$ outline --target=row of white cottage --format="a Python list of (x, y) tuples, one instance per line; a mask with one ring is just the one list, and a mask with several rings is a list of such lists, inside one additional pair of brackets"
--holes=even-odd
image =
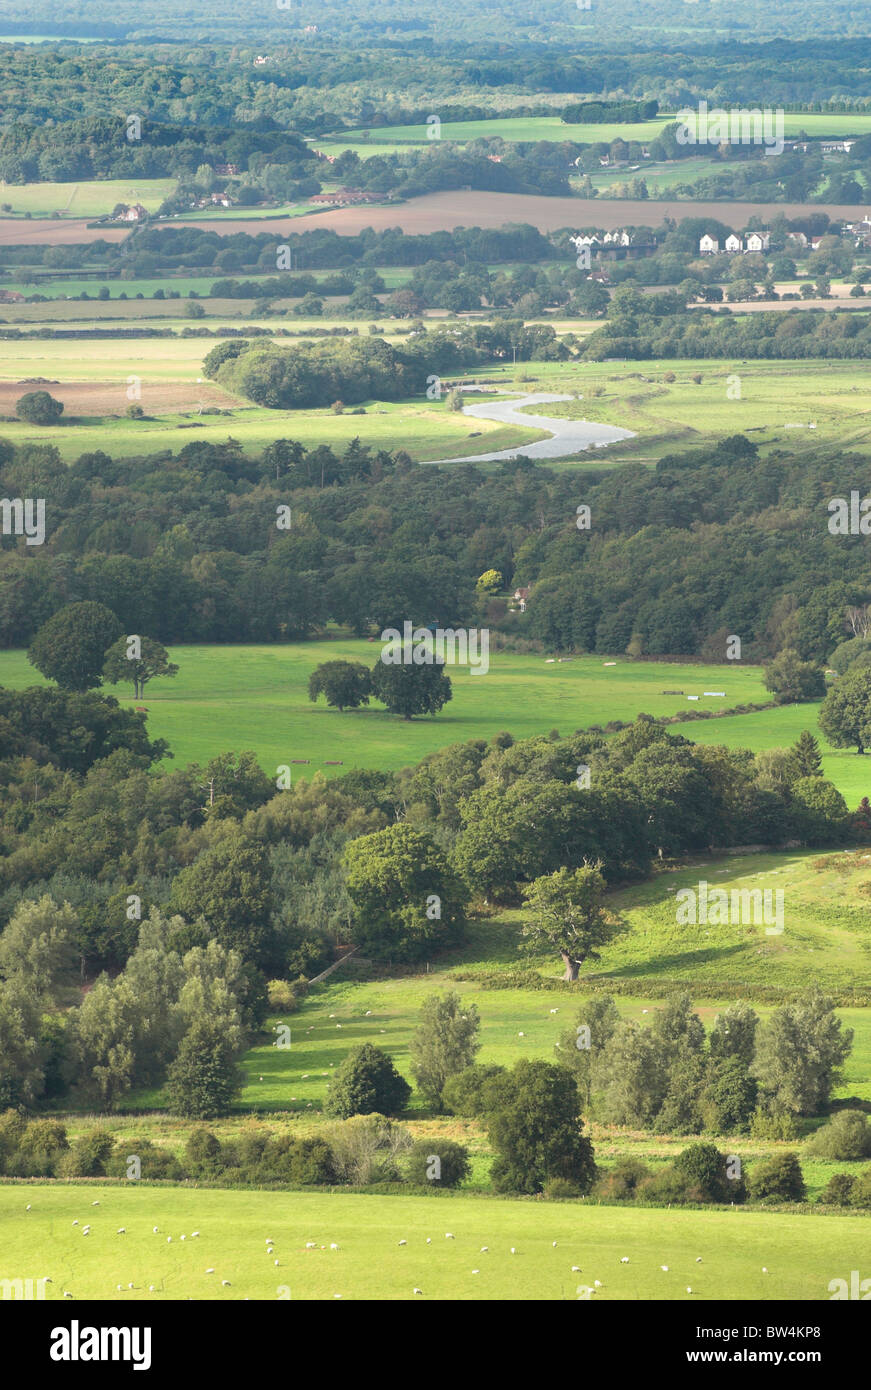
[[(770, 241), (769, 232), (754, 232), (747, 233), (746, 238), (740, 237), (733, 233), (726, 238), (723, 245), (723, 250), (728, 254), (745, 253), (756, 253), (768, 250)], [(718, 254), (720, 250), (719, 240), (709, 234), (704, 234), (699, 240), (699, 252), (704, 255)]]

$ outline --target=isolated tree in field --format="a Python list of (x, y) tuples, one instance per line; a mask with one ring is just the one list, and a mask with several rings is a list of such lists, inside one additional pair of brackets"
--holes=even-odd
[(177, 1057), (168, 1070), (169, 1107), (172, 1113), (186, 1118), (209, 1119), (227, 1113), (243, 1085), (244, 1074), (220, 1020), (201, 1015), (193, 1024), (181, 1043)]
[(16, 403), (16, 412), (19, 418), (31, 424), (45, 426), (57, 423), (64, 411), (63, 403), (53, 398), (48, 392), (41, 390), (24, 394)]
[(419, 1090), (438, 1111), (443, 1108), (443, 1092), (446, 1081), (472, 1064), (479, 1047), (480, 1017), (474, 1004), (465, 1004), (457, 993), (452, 991), (442, 996), (433, 993), (424, 1000), (420, 1013), (421, 1021), (410, 1043), (411, 1069)]
[(368, 704), (371, 691), (371, 672), (361, 663), (336, 660), (319, 664), (310, 676), (308, 688), (310, 701), (316, 701), (321, 694), (325, 694), (327, 705), (342, 710)]
[(825, 693), (825, 679), (822, 669), (814, 662), (802, 661), (797, 651), (792, 648), (784, 648), (765, 668), (764, 683), (767, 690), (774, 694), (777, 703), (782, 704), (820, 699)]
[(364, 1044), (349, 1051), (329, 1082), (325, 1104), (325, 1113), (344, 1119), (357, 1115), (394, 1115), (404, 1110), (411, 1093), (411, 1087), (396, 1069), (388, 1055), (372, 1044)]
[(56, 681), (61, 688), (73, 691), (84, 691), (101, 685), (105, 653), (122, 633), (122, 626), (113, 612), (102, 604), (86, 601), (67, 605), (54, 614), (37, 632), (28, 651), (28, 660), (45, 676)]
[(828, 741), (836, 747), (856, 747), (857, 753), (864, 754), (865, 748), (871, 744), (871, 667), (860, 666), (850, 670), (838, 679), (828, 692), (819, 713), (819, 724)]
[(760, 1027), (752, 1071), (759, 1084), (760, 1096), (765, 1109), (774, 1114), (783, 1113), (808, 1116), (817, 1115), (827, 1106), (841, 1066), (851, 1051), (854, 1031), (844, 1028), (833, 1010), (831, 1001), (816, 986), (806, 999), (777, 1009)]
[(371, 684), (372, 694), (386, 705), (391, 714), (400, 714), (408, 721), (415, 715), (437, 713), (452, 697), (451, 679), (444, 673), (444, 662), (418, 665), (401, 663), (388, 665), (379, 659), (372, 669)]
[(579, 1093), (564, 1068), (546, 1062), (522, 1059), (504, 1080), (498, 1108), (487, 1117), (487, 1131), (496, 1156), (491, 1169), (491, 1180), (495, 1191), (533, 1193), (541, 1191), (549, 1180), (560, 1177), (570, 1183), (582, 1194), (588, 1191), (596, 1175), (592, 1143), (583, 1135)]
[(526, 949), (531, 951), (556, 950), (565, 964), (565, 981), (576, 981), (580, 967), (587, 958), (598, 959), (597, 947), (607, 944), (621, 929), (620, 920), (601, 906), (606, 885), (598, 861), (573, 871), (563, 867), (549, 875), (542, 876), (523, 889), (523, 896), (530, 913), (521, 931), (526, 940)]
[(103, 678), (111, 684), (130, 681), (134, 688), (134, 698), (143, 698), (145, 685), (157, 676), (172, 677), (178, 673), (178, 665), (170, 661), (168, 652), (160, 642), (146, 636), (138, 637), (122, 636), (106, 651), (103, 668)]
[(348, 894), (355, 908), (350, 937), (369, 954), (388, 959), (414, 960), (457, 939), (465, 926), (464, 910), (469, 891), (451, 867), (443, 851), (429, 836), (402, 823), (353, 840), (345, 848), (343, 859)]

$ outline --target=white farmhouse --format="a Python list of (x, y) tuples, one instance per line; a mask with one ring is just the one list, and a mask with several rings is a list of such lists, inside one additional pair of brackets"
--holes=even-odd
[(743, 249), (743, 240), (732, 232), (725, 240), (724, 247), (726, 253), (731, 254), (740, 253)]
[(746, 242), (746, 252), (763, 252), (769, 250), (770, 236), (768, 232), (754, 232), (747, 233)]
[(706, 255), (717, 254), (719, 251), (719, 241), (709, 234), (705, 234), (700, 238), (699, 245), (699, 250), (701, 254)]

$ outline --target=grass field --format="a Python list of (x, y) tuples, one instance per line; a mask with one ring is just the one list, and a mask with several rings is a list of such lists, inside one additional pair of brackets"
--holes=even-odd
[[(51, 1277), (46, 1296), (115, 1301), (182, 1298), (231, 1300), (414, 1299), (418, 1287), (424, 1300), (577, 1300), (580, 1288), (595, 1289), (594, 1299), (725, 1300), (764, 1299), (826, 1301), (830, 1280), (848, 1277), (867, 1254), (868, 1218), (846, 1215), (822, 1217), (734, 1210), (698, 1211), (632, 1210), (573, 1203), (548, 1204), (462, 1196), (453, 1198), (111, 1187), (95, 1183), (79, 1186), (0, 1186), (0, 1277)], [(267, 1254), (266, 1237), (275, 1241), (275, 1257)], [(88, 1238), (79, 1234), (86, 1221), (92, 1226)]]
[(177, 182), (174, 178), (144, 179), (132, 180), (94, 180), (79, 182), (40, 182), (21, 184), (10, 184), (0, 181), (0, 202), (11, 204), (13, 214), (30, 213), (37, 217), (45, 217), (57, 212), (71, 216), (92, 218), (110, 214), (118, 203), (139, 203), (150, 212), (155, 212), (174, 190)]
[[(101, 449), (118, 458), (167, 450), (176, 452), (195, 438), (198, 442), (222, 443), (232, 436), (248, 454), (259, 454), (276, 438), (300, 440), (308, 447), (326, 443), (341, 449), (355, 436), (375, 450), (404, 448), (416, 459), (438, 458), (476, 448), (485, 451), (517, 447), (545, 436), (540, 431), (486, 421), (473, 421), (448, 410), (444, 402), (380, 403), (370, 406), (365, 415), (333, 416), (329, 410), (287, 412), (246, 405), (233, 410), (232, 419), (197, 415), (197, 401), (208, 398), (210, 388), (194, 386), (184, 413), (170, 413), (162, 406), (162, 392), (156, 387), (150, 396), (148, 382), (143, 378), (141, 403), (149, 418), (134, 422), (114, 416), (82, 419), (81, 423), (40, 428), (39, 443), (55, 444), (68, 462), (89, 450)], [(34, 431), (25, 424), (1, 422), (0, 435), (16, 444), (32, 440)], [(117, 410), (126, 409), (125, 385), (117, 384)], [(481, 438), (469, 440), (476, 429)]]
[[(672, 114), (637, 123), (564, 123), (559, 116), (513, 117), (441, 123), (441, 139), (463, 142), (490, 137), (499, 137), (507, 142), (568, 141), (583, 143), (609, 143), (616, 139), (651, 143), (669, 123), (676, 121), (676, 114)], [(784, 132), (787, 137), (794, 137), (805, 131), (810, 136), (841, 137), (868, 133), (871, 129), (871, 113), (785, 113)], [(319, 143), (317, 148), (332, 151), (352, 147), (362, 156), (365, 148), (379, 154), (381, 139), (388, 145), (430, 144), (426, 123), (413, 125), (382, 127), (370, 132), (368, 140), (362, 140), (363, 130), (351, 130), (340, 136), (334, 135)], [(710, 102), (711, 112), (718, 108), (715, 102)]]
[[(179, 764), (205, 759), (230, 748), (254, 748), (266, 770), (300, 757), (314, 760), (300, 775), (311, 776), (326, 759), (342, 759), (345, 769), (356, 766), (394, 769), (417, 762), (427, 753), (450, 743), (492, 736), (506, 728), (517, 738), (544, 733), (555, 727), (568, 736), (574, 729), (618, 718), (630, 720), (640, 711), (664, 715), (688, 707), (685, 698), (660, 694), (663, 690), (682, 689), (689, 693), (725, 688), (727, 700), (699, 699), (698, 709), (767, 699), (758, 668), (628, 663), (605, 668), (602, 657), (586, 657), (548, 667), (542, 657), (491, 652), (489, 673), (475, 676), (466, 668), (451, 668), (454, 698), (438, 716), (405, 721), (374, 705), (340, 713), (307, 700), (308, 674), (323, 660), (346, 659), (374, 663), (381, 648), (376, 641), (338, 639), (272, 646), (177, 646), (171, 652), (181, 671), (175, 679), (153, 680), (146, 691), (150, 733), (168, 740)], [(21, 651), (0, 653), (0, 684), (18, 689), (42, 680)], [(691, 738), (697, 728), (718, 728), (726, 719), (686, 726)], [(108, 690), (132, 706), (125, 686)], [(806, 727), (813, 727), (817, 710), (807, 705)], [(765, 711), (774, 719), (781, 711)]]
[[(554, 1045), (582, 1010), (585, 994), (559, 990), (560, 963), (557, 957), (530, 957), (518, 951), (520, 913), (506, 913), (497, 919), (471, 925), (468, 944), (438, 961), (429, 973), (369, 982), (332, 978), (306, 998), (299, 1013), (271, 1019), (270, 1027), (283, 1022), (291, 1028), (291, 1047), (279, 1050), (269, 1042), (253, 1048), (245, 1058), (247, 1083), (236, 1111), (274, 1115), (284, 1112), (305, 1119), (322, 1108), (330, 1075), (351, 1047), (370, 1042), (388, 1052), (399, 1070), (411, 1081), (409, 1045), (424, 997), (440, 989), (452, 989), (478, 1008), (482, 1023), (479, 1062), (510, 1067), (521, 1058), (554, 1060)], [(854, 1046), (838, 1094), (871, 1101), (871, 1010), (857, 1007), (838, 1010), (845, 1026), (855, 1030)], [(489, 970), (529, 963), (555, 982), (553, 990), (483, 989), (474, 981), (475, 967)], [(584, 971), (583, 978), (626, 980), (619, 952), (634, 951), (638, 960), (650, 941), (637, 915), (626, 909), (633, 934), (628, 946), (615, 944), (603, 951), (601, 963)], [(690, 964), (694, 954), (691, 928), (682, 928), (687, 942), (673, 943), (675, 960), (653, 950), (646, 979), (694, 993), (676, 957)], [(644, 997), (642, 971), (638, 971), (639, 994), (615, 998), (623, 1016), (646, 1024), (662, 1000)], [(780, 959), (770, 959), (762, 983), (775, 984), (782, 979), (784, 989), (795, 988), (797, 968), (781, 971)], [(823, 987), (834, 987), (842, 973), (837, 960), (823, 960), (809, 978), (818, 977)], [(708, 1028), (729, 999), (704, 998), (693, 1003)], [(166, 1100), (161, 1092), (139, 1092), (133, 1103), (162, 1110)], [(429, 1113), (422, 1097), (415, 1090), (408, 1111), (411, 1120), (419, 1120)], [(856, 982), (871, 986), (871, 963), (866, 953)], [(737, 982), (742, 972), (720, 962), (720, 976)], [(667, 1155), (674, 1139), (652, 1140), (654, 1150)], [(654, 888), (663, 904), (671, 904), (665, 886), (659, 881)], [(706, 869), (712, 882), (723, 883), (714, 864)], [(698, 883), (701, 865), (683, 877)], [(841, 937), (825, 938), (835, 955)], [(751, 879), (752, 855), (741, 861)], [(772, 941), (755, 931), (753, 951), (760, 940)], [(615, 895), (615, 906), (622, 909), (625, 895)], [(449, 1119), (430, 1123), (456, 1125), (465, 1122)], [(465, 979), (451, 979), (451, 969), (459, 970)], [(752, 1149), (760, 1149), (758, 1141), (744, 1141)], [(764, 1006), (755, 1006), (761, 1016), (770, 1011)], [(775, 856), (757, 856), (760, 865)], [(803, 872), (811, 876), (810, 858)]]
[[(493, 652), (487, 676), (472, 676), (466, 668), (452, 669), (453, 699), (438, 716), (405, 721), (374, 705), (342, 713), (307, 700), (308, 675), (320, 662), (339, 658), (373, 663), (379, 651), (378, 643), (346, 638), (271, 646), (178, 646), (171, 653), (181, 670), (175, 679), (151, 681), (146, 698), (151, 736), (167, 738), (179, 765), (205, 760), (228, 749), (253, 749), (267, 771), (295, 759), (310, 759), (297, 774), (308, 778), (320, 769), (327, 777), (356, 766), (394, 769), (413, 764), (435, 749), (472, 738), (489, 738), (506, 728), (518, 739), (559, 729), (565, 737), (576, 729), (617, 719), (631, 720), (639, 711), (663, 716), (687, 708), (686, 698), (661, 694), (662, 690), (681, 689), (689, 693), (725, 688), (726, 700), (699, 699), (698, 709), (762, 702), (767, 698), (759, 668), (628, 662), (606, 667), (602, 656), (590, 656), (548, 666), (541, 656)], [(673, 730), (701, 743), (758, 749), (787, 746), (806, 728), (821, 740), (824, 771), (852, 806), (871, 791), (869, 759), (828, 747), (819, 730), (816, 704), (803, 704), (675, 726)], [(21, 651), (0, 653), (0, 685), (19, 689), (43, 681)], [(129, 706), (135, 703), (121, 686), (106, 688)], [(325, 768), (325, 760), (342, 762), (342, 768)]]
[[(65, 424), (38, 429), (38, 441), (55, 444), (67, 461), (97, 447), (119, 457), (164, 449), (178, 450), (194, 432), (197, 438), (219, 443), (232, 435), (250, 452), (259, 452), (274, 438), (296, 438), (308, 446), (324, 443), (340, 445), (357, 435), (375, 449), (404, 447), (418, 461), (518, 446), (544, 436), (534, 430), (459, 417), (440, 403), (422, 398), (398, 403), (368, 402), (365, 415), (334, 416), (328, 411), (273, 411), (226, 399), (234, 408), (232, 417), (196, 418), (192, 431), (183, 411), (196, 411), (203, 397), (202, 362), (213, 341), (179, 336), (171, 338), (87, 341), (0, 340), (0, 381), (6, 414), (13, 414), (15, 393), (4, 389), (40, 375), (62, 383), (93, 382), (101, 388), (90, 402), (85, 394), (67, 409)], [(603, 468), (631, 461), (651, 463), (672, 450), (697, 447), (716, 438), (744, 431), (764, 451), (776, 447), (798, 452), (832, 445), (867, 452), (871, 441), (871, 382), (859, 363), (825, 361), (656, 361), (640, 363), (529, 363), (483, 367), (469, 376), (521, 393), (541, 389), (569, 394), (577, 399), (547, 407), (550, 415), (579, 417), (632, 430), (636, 437), (572, 461), (549, 461), (549, 468)], [(134, 423), (123, 418), (127, 377), (140, 377), (143, 407), (151, 419)], [(16, 443), (34, 438), (33, 428), (14, 421), (0, 422), (0, 435)], [(553, 320), (557, 332), (589, 333), (595, 325), (588, 320)], [(155, 388), (187, 382), (190, 397), (166, 396)], [(217, 321), (230, 323), (241, 310), (240, 301), (211, 301), (231, 311)], [(173, 302), (147, 301), (147, 309), (173, 315)], [(317, 327), (319, 320), (282, 319), (289, 328)], [(190, 321), (168, 317), (160, 325), (180, 330)], [(118, 405), (101, 404), (110, 387), (117, 390)], [(139, 302), (111, 306), (135, 316)], [(83, 306), (69, 303), (59, 307), (80, 317)], [(395, 325), (385, 321), (385, 337), (395, 337)], [(52, 305), (27, 306), (53, 312)]]

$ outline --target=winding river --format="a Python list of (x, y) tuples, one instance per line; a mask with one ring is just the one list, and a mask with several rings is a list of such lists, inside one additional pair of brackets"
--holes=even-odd
[(523, 413), (526, 407), (547, 404), (574, 399), (571, 395), (537, 392), (509, 401), (499, 401), (463, 406), (463, 414), (469, 417), (549, 431), (551, 438), (494, 452), (426, 461), (433, 464), (508, 460), (520, 454), (530, 458), (547, 459), (560, 458), (634, 437), (633, 432), (613, 426), (594, 423), (586, 420), (566, 419)]

